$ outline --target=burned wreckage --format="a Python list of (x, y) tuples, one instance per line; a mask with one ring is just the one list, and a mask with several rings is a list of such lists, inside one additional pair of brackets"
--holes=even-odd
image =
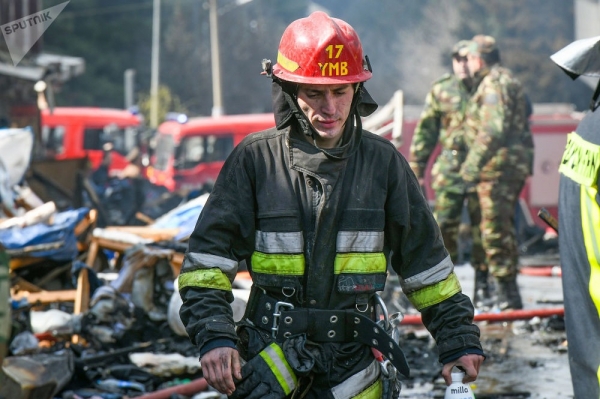
[[(64, 190), (50, 184), (41, 189), (29, 158), (32, 144), (31, 132), (27, 129), (2, 129), (0, 133), (0, 144), (10, 142), (11, 150), (0, 154), (0, 189), (3, 216), (0, 220), (0, 294), (3, 299), (0, 303), (0, 398), (70, 399), (87, 398), (117, 399), (126, 397), (163, 398), (222, 397), (203, 380), (198, 350), (190, 342), (179, 316), (181, 302), (176, 281), (190, 234), (209, 193), (188, 199), (169, 194), (141, 179), (136, 182), (108, 180), (101, 185), (89, 175), (83, 176), (75, 187), (83, 194), (78, 201), (69, 201)], [(391, 275), (382, 296), (390, 314), (401, 311), (405, 316), (396, 336), (411, 366), (411, 377), (403, 380), (404, 391), (425, 384), (429, 392), (444, 391), (435, 345)], [(237, 321), (243, 316), (251, 282), (249, 272), (241, 270), (232, 286), (235, 298), (232, 307)], [(486, 351), (490, 360), (498, 359), (498, 340), (487, 341)], [(532, 318), (529, 314), (515, 314), (515, 320)], [(481, 313), (478, 320), (495, 320)], [(561, 311), (546, 314), (560, 319)], [(13, 145), (20, 142), (21, 152)]]

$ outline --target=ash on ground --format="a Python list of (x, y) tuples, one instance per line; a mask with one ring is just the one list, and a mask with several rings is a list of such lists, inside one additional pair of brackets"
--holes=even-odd
[[(555, 368), (556, 355), (563, 360), (561, 368), (566, 364), (567, 345), (563, 317), (554, 316), (550, 318), (542, 319), (537, 317), (524, 321), (489, 323), (478, 323), (481, 330), (481, 341), (486, 357), (478, 379), (472, 386), (478, 399), (530, 398), (535, 397), (543, 398), (564, 397), (568, 396), (546, 396), (531, 389), (518, 388), (518, 377), (526, 378), (527, 374), (536, 375), (544, 372), (546, 367)], [(427, 330), (422, 327), (409, 327), (400, 325), (402, 333), (400, 344), (404, 351), (411, 369), (411, 377), (403, 380), (400, 398), (443, 398), (446, 386), (441, 376), (442, 366), (438, 361), (438, 352), (434, 341)]]

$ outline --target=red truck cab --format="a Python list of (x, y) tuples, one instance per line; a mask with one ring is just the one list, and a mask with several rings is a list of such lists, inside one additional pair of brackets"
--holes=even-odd
[(534, 142), (534, 161), (533, 174), (528, 180), (521, 194), (521, 198), (525, 199), (535, 223), (546, 228), (545, 223), (537, 216), (540, 209), (545, 208), (556, 218), (558, 218), (558, 203), (560, 175), (558, 171), (567, 142), (567, 135), (576, 130), (577, 126), (583, 117), (583, 113), (575, 112), (568, 113), (542, 113), (531, 115), (530, 124)]
[(275, 126), (274, 115), (270, 113), (260, 114), (228, 115), (216, 117), (197, 117), (188, 119), (182, 115), (176, 120), (169, 120), (162, 123), (158, 128), (154, 141), (154, 152), (151, 158), (151, 163), (146, 172), (148, 178), (152, 183), (165, 186), (172, 191), (188, 191), (203, 190), (210, 191), (225, 160), (233, 150), (248, 134), (270, 128)]
[(41, 147), (38, 154), (43, 158), (61, 160), (88, 157), (93, 169), (98, 168), (104, 156), (103, 146), (108, 142), (112, 143), (113, 148), (109, 173), (113, 174), (118, 171), (123, 170), (128, 163), (126, 157), (138, 144), (138, 133), (143, 124), (142, 117), (128, 110), (102, 108), (94, 107), (55, 107), (52, 112), (48, 109), (41, 110)]

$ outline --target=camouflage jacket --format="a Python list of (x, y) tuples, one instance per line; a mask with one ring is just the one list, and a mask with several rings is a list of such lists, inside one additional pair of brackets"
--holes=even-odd
[(423, 178), (428, 162), (438, 143), (441, 147), (441, 153), (436, 159), (432, 169), (432, 187), (436, 190), (456, 190), (462, 193), (462, 179), (459, 173), (460, 167), (466, 156), (466, 149), (462, 135), (462, 131), (459, 125), (463, 118), (465, 108), (469, 95), (468, 89), (462, 81), (452, 74), (446, 74), (434, 82), (431, 89), (426, 98), (424, 107), (414, 133), (410, 149), (409, 161), (412, 169), (418, 178)]
[(469, 151), (460, 171), (461, 175), (466, 182), (475, 182), (479, 181), (523, 179), (532, 173), (533, 161), (533, 141), (527, 118), (527, 105), (525, 96), (520, 83), (508, 69), (495, 65), (485, 70), (479, 77), (480, 81), (467, 104), (463, 126), (465, 142)]

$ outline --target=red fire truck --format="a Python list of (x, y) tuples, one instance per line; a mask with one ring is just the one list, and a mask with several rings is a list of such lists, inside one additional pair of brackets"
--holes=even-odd
[(187, 119), (185, 115), (179, 114), (161, 124), (154, 139), (155, 146), (150, 165), (147, 169), (147, 176), (152, 183), (164, 186), (173, 191), (187, 191), (204, 190), (209, 191), (217, 176), (225, 160), (239, 142), (250, 133), (267, 129), (275, 126), (274, 114), (258, 114), (230, 115), (215, 117), (199, 117)]
[(40, 158), (61, 160), (88, 157), (92, 168), (96, 169), (100, 164), (104, 156), (103, 146), (107, 143), (111, 143), (113, 148), (109, 173), (121, 170), (128, 164), (126, 157), (135, 147), (139, 145), (138, 138), (140, 129), (143, 125), (143, 120), (141, 116), (128, 110), (100, 108), (94, 107), (56, 107), (51, 111), (47, 109), (41, 111), (41, 130), (40, 147), (36, 153)]

